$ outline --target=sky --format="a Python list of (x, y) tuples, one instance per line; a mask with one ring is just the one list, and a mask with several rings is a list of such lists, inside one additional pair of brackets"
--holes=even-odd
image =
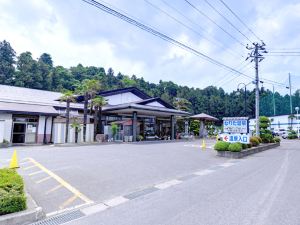
[[(115, 73), (119, 72), (130, 76), (134, 74), (138, 77), (143, 77), (147, 81), (157, 83), (161, 80), (197, 88), (204, 88), (210, 85), (221, 87), (228, 91), (235, 90), (240, 82), (249, 84), (248, 88), (253, 89), (252, 79), (230, 72), (211, 63), (206, 60), (156, 37), (138, 28), (100, 10), (80, 0), (0, 0), (0, 39), (9, 41), (17, 54), (27, 51), (32, 52), (34, 58), (38, 58), (41, 54), (45, 52), (51, 55), (55, 65), (61, 65), (67, 67), (75, 66), (80, 63), (86, 66), (112, 67)], [(188, 0), (202, 12), (209, 16), (210, 20), (193, 8), (183, 0), (107, 0), (107, 2), (98, 1), (127, 15), (212, 58), (251, 77), (255, 76), (254, 64), (245, 60), (249, 51), (243, 45), (250, 44), (259, 40), (223, 6), (220, 0), (206, 0), (222, 14), (217, 13), (203, 0)], [(300, 51), (300, 0), (250, 0), (246, 1), (234, 0), (223, 0), (247, 25), (256, 35), (266, 43), (266, 48), (269, 52), (259, 66), (259, 77), (281, 83), (284, 85), (274, 85), (275, 90), (283, 94), (287, 94), (288, 72), (292, 75), (292, 90), (300, 89), (300, 56), (270, 56), (272, 51)], [(264, 82), (263, 86), (272, 90), (272, 84)], [(223, 17), (230, 21), (237, 29), (233, 28)]]

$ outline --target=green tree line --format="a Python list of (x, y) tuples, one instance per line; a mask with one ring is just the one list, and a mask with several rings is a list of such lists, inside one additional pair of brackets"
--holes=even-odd
[[(222, 87), (209, 86), (203, 89), (179, 85), (171, 81), (164, 81), (160, 80), (157, 84), (145, 81), (143, 77), (139, 78), (135, 75), (130, 76), (120, 73), (122, 72), (115, 73), (111, 67), (106, 70), (102, 67), (92, 66), (84, 66), (81, 64), (68, 68), (54, 65), (51, 55), (47, 53), (43, 53), (38, 59), (34, 59), (29, 51), (17, 55), (9, 42), (3, 40), (0, 44), (0, 84), (54, 91), (62, 91), (69, 90), (74, 91), (83, 80), (99, 80), (102, 85), (101, 90), (107, 90), (135, 86), (151, 96), (159, 97), (175, 106), (180, 106), (194, 114), (203, 112), (219, 118), (230, 116), (245, 116), (244, 105), (244, 92), (235, 90), (229, 93), (225, 92)], [(273, 115), (273, 91), (261, 89), (260, 94), (261, 98), (260, 111), (261, 115), (269, 116)], [(275, 92), (276, 115), (290, 114), (289, 99), (289, 95), (285, 95)], [(246, 91), (247, 101), (246, 115), (253, 118), (255, 114), (255, 94), (254, 89)], [(300, 90), (298, 90), (292, 95), (293, 106), (300, 106)]]

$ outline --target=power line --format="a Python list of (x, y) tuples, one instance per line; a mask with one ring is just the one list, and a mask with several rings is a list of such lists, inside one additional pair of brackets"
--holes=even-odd
[(259, 38), (247, 24), (243, 22), (243, 21), (229, 6), (222, 0), (218, 0), (235, 16), (250, 32), (259, 40), (261, 40), (261, 38)]
[(202, 58), (220, 67), (236, 73), (241, 74), (244, 76), (249, 76), (245, 74), (243, 74), (239, 71), (212, 58), (191, 47), (176, 40), (156, 30), (137, 21), (105, 5), (94, 0), (81, 0), (103, 11), (121, 19), (124, 21), (129, 23), (145, 31), (166, 41), (183, 49), (192, 53), (197, 56)]
[(251, 79), (253, 79), (252, 77), (237, 70), (212, 58), (191, 47), (176, 40), (150, 27), (119, 12), (97, 1), (93, 0), (81, 0), (88, 4), (93, 6), (103, 11), (121, 19), (124, 21), (129, 23), (151, 34), (160, 38), (161, 39), (166, 41), (187, 51), (211, 63), (229, 71), (239, 74), (242, 76), (247, 77)]
[(224, 46), (224, 44), (219, 41), (215, 39), (210, 35), (209, 34), (202, 26), (192, 20), (182, 13), (177, 9), (171, 5), (166, 1), (165, 0), (161, 0), (163, 3), (180, 15), (192, 24), (198, 27), (202, 30), (207, 34), (209, 35), (212, 40), (210, 41), (214, 42), (215, 45), (217, 45), (223, 49), (234, 54), (236, 54), (243, 58), (245, 57), (239, 53), (236, 52), (230, 49), (226, 48), (226, 46)]
[(269, 51), (269, 53), (281, 53), (294, 54), (295, 53), (296, 54), (300, 54), (300, 52), (298, 51)]
[(210, 3), (206, 0), (204, 0), (215, 12), (219, 15), (228, 23), (235, 29), (250, 42), (253, 42), (241, 31), (228, 19), (219, 11)]
[(232, 35), (222, 27), (219, 25), (212, 19), (202, 11), (190, 2), (188, 0), (184, 0), (184, 1), (197, 11), (199, 13), (210, 21), (220, 29), (233, 39), (238, 43), (244, 47), (247, 45), (244, 44)]
[[(172, 19), (183, 26), (184, 27), (192, 31), (197, 35), (214, 44), (219, 46), (221, 45), (217, 43), (219, 42), (216, 42), (212, 40), (211, 40), (203, 35), (204, 34), (199, 33), (199, 32), (188, 25), (182, 22), (175, 17), (170, 14), (162, 9), (156, 5), (152, 3), (147, 0), (144, 0), (145, 2), (157, 10), (163, 13), (168, 16), (168, 17)], [(244, 57), (242, 56), (238, 56), (234, 54), (235, 57)], [(222, 46), (221, 47), (226, 50), (226, 48)]]

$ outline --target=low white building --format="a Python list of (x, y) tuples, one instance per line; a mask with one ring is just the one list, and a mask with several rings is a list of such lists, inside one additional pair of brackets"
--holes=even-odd
[[(0, 85), (0, 144), (5, 140), (13, 144), (52, 143), (64, 143), (66, 131), (66, 103), (60, 101), (62, 93), (10, 86), (4, 85)], [(139, 136), (143, 136), (143, 139), (147, 139), (167, 137), (171, 139), (175, 139), (175, 127), (176, 116), (188, 116), (189, 113), (177, 110), (172, 106), (159, 98), (153, 98), (134, 87), (120, 89), (100, 92), (97, 94), (102, 96), (107, 100), (108, 104), (102, 108), (102, 115), (96, 127), (99, 135), (104, 133), (107, 139), (109, 135), (104, 132), (114, 121), (118, 126), (119, 140), (130, 139), (135, 142)], [(78, 95), (76, 103), (70, 103), (70, 110), (71, 124), (75, 117), (82, 127), (83, 119), (83, 97)], [(86, 142), (90, 142), (94, 141), (94, 128), (93, 111), (92, 115), (88, 115), (86, 134)], [(68, 142), (75, 142), (75, 129), (70, 125), (69, 129)], [(83, 142), (83, 129), (80, 129), (78, 136), (78, 142)]]
[[(290, 128), (291, 128), (296, 131), (298, 127), (299, 129), (300, 127), (300, 118), (297, 119), (295, 114), (292, 118), (290, 115), (278, 115), (280, 116), (275, 116), (267, 117), (270, 119), (271, 123), (271, 130), (277, 130), (282, 129), (287, 130)], [(252, 132), (255, 128), (255, 119), (250, 119), (249, 127)]]

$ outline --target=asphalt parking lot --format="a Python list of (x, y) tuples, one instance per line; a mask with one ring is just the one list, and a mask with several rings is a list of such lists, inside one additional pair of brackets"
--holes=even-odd
[(213, 140), (206, 142), (207, 147), (204, 151), (201, 147), (201, 140), (190, 142), (151, 143), (137, 144), (119, 144), (64, 147), (45, 146), (23, 147), (18, 147), (0, 151), (0, 167), (6, 166), (12, 154), (12, 150), (17, 149), (20, 165), (19, 173), (24, 177), (27, 189), (32, 196), (48, 215), (52, 215), (65, 210), (72, 208), (99, 202), (137, 191), (171, 179), (175, 179), (178, 177), (228, 161), (228, 159), (216, 157), (216, 153), (212, 149), (214, 142)]

